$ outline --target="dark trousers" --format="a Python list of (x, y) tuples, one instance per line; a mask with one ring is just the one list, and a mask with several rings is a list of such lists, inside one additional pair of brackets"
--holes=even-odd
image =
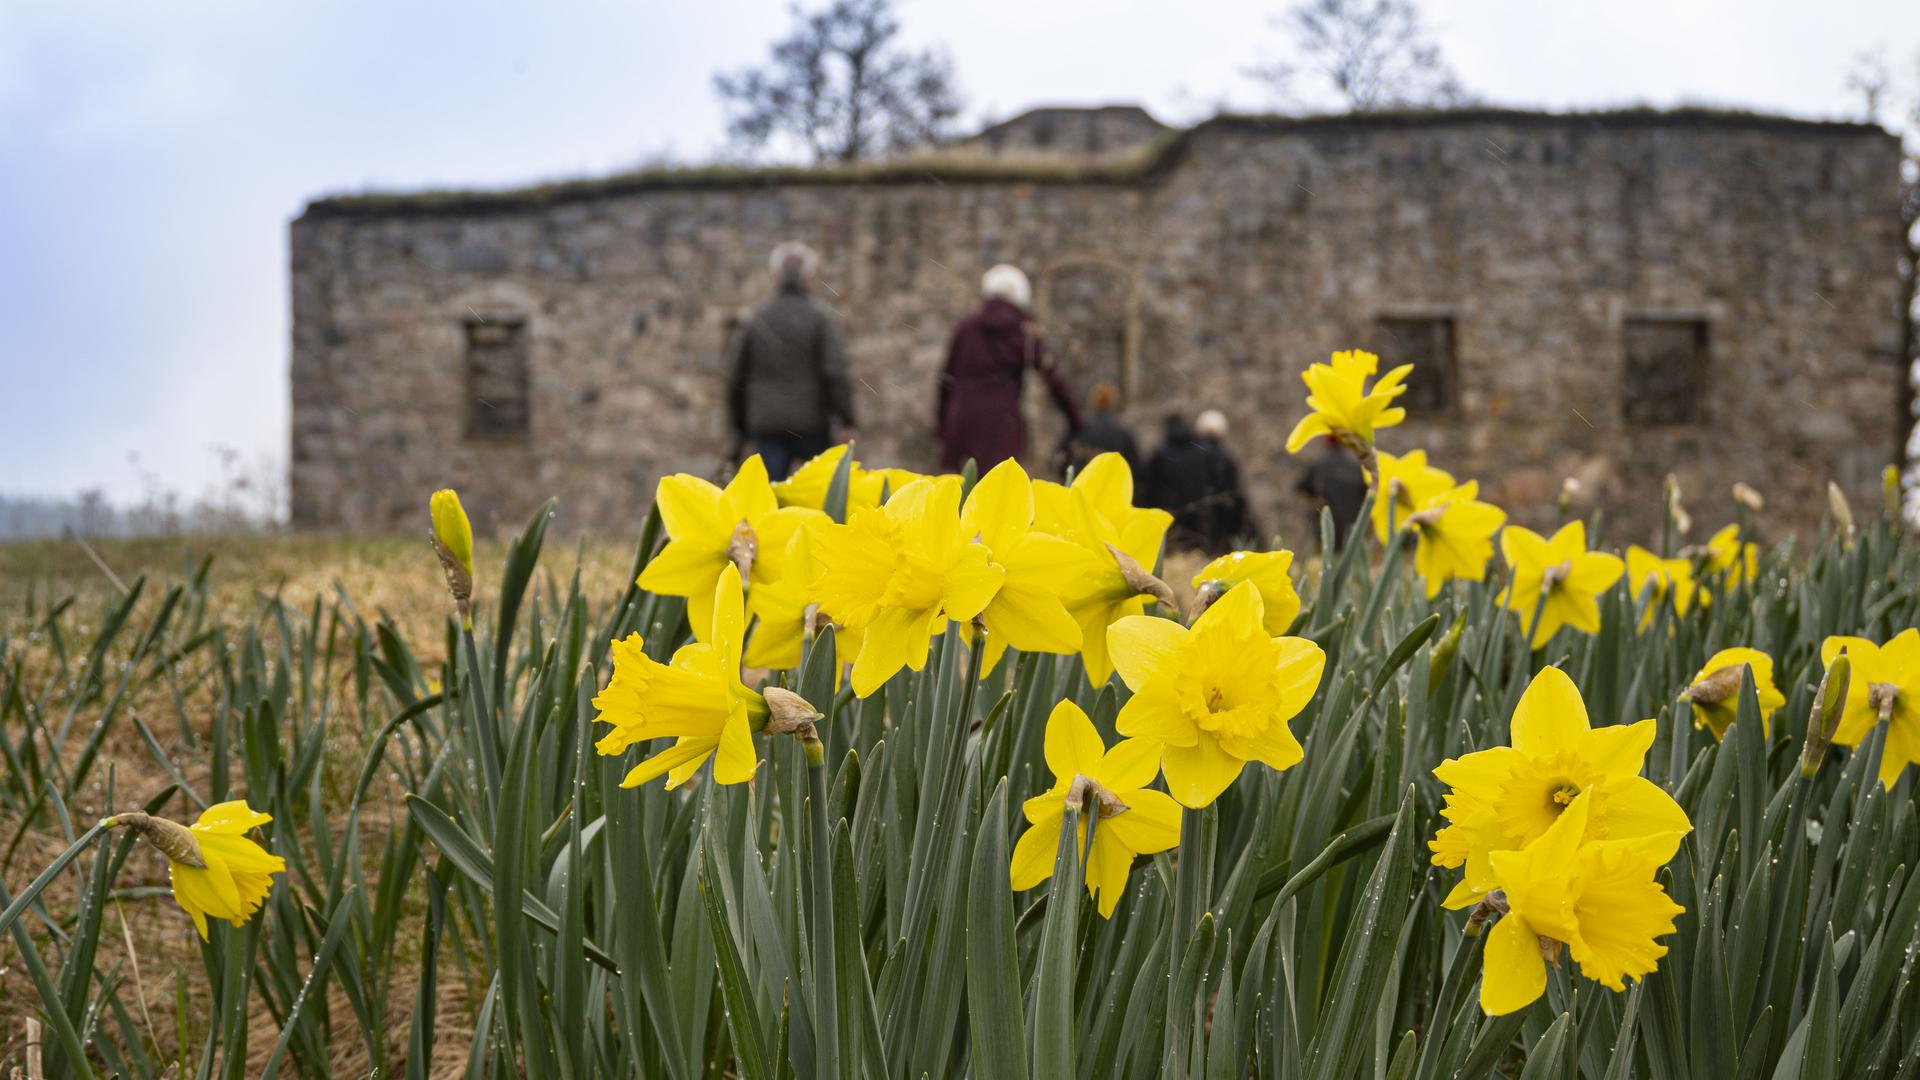
[(791, 435), (755, 436), (750, 439), (753, 450), (761, 456), (771, 481), (786, 479), (796, 466), (825, 451), (832, 443), (826, 434), (814, 435)]

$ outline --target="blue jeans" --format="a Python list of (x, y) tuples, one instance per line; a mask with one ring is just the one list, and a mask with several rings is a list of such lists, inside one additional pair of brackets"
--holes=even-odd
[(779, 481), (788, 477), (794, 467), (827, 450), (832, 442), (827, 435), (802, 435), (756, 436), (750, 439), (754, 450), (761, 456), (770, 480)]

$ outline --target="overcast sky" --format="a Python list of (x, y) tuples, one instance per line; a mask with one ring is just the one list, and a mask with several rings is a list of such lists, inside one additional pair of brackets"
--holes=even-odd
[[(219, 476), (213, 446), (233, 447), (251, 467), (283, 467), (287, 406), (286, 226), (311, 196), (352, 190), (497, 185), (618, 170), (664, 152), (694, 160), (719, 148), (723, 118), (709, 76), (759, 60), (789, 21), (779, 0), (704, 0), (700, 4), (559, 0), (537, 5), (409, 0), (0, 0), (0, 492), (62, 494), (101, 485), (119, 502), (141, 496), (144, 470), (170, 488), (197, 494)], [(1911, 71), (1920, 40), (1914, 0), (1577, 0), (1429, 0), (1426, 16), (1466, 88), (1493, 103), (1562, 108), (1711, 102), (1807, 116), (1854, 116), (1858, 104), (1843, 83), (1857, 53), (1878, 48)], [(1223, 103), (1248, 110), (1274, 104), (1244, 70), (1286, 46), (1270, 20), (1286, 3), (1141, 0), (901, 0), (906, 37), (947, 48), (975, 121), (1042, 103), (1141, 102), (1168, 121), (1194, 121)]]

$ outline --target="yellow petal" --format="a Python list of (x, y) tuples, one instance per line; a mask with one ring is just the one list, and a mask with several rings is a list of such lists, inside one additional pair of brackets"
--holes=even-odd
[(702, 547), (691, 540), (671, 540), (645, 567), (637, 580), (639, 588), (662, 595), (688, 597), (710, 595), (716, 578), (722, 568), (729, 565), (724, 548)]
[(972, 620), (991, 602), (1006, 577), (1004, 568), (990, 562), (987, 549), (979, 543), (967, 543), (960, 546), (946, 572), (942, 601), (947, 617), (961, 621)]
[(684, 540), (696, 546), (720, 550), (724, 549), (740, 519), (727, 520), (722, 505), (722, 491), (706, 480), (687, 474), (674, 474), (661, 479), (657, 487), (656, 502), (668, 535), (676, 540)]
[(1643, 777), (1633, 776), (1606, 784), (1604, 806), (1607, 838), (1613, 840), (1653, 837), (1670, 838), (1656, 863), (1663, 864), (1673, 857), (1682, 838), (1693, 829), (1683, 808), (1666, 791)]
[(1034, 887), (1051, 876), (1059, 843), (1062, 817), (1055, 816), (1047, 823), (1035, 825), (1024, 832), (1016, 843), (1010, 863), (1010, 885), (1013, 891), (1021, 891)]
[(1168, 682), (1155, 682), (1136, 692), (1122, 707), (1116, 719), (1116, 729), (1122, 736), (1142, 738), (1179, 746), (1192, 746), (1199, 737), (1199, 730), (1183, 709), (1172, 684)]
[(194, 828), (224, 833), (238, 834), (271, 821), (271, 816), (263, 812), (252, 810), (244, 800), (230, 800), (209, 807), (198, 816)]
[(1063, 699), (1052, 710), (1045, 727), (1043, 753), (1048, 766), (1056, 780), (1070, 781), (1074, 776), (1081, 774), (1092, 776), (1098, 769), (1106, 749), (1098, 732), (1084, 711), (1072, 701)]
[(1331, 434), (1331, 429), (1325, 419), (1319, 413), (1315, 412), (1302, 417), (1287, 437), (1285, 448), (1290, 453), (1297, 453), (1311, 442), (1314, 438)]
[(1151, 854), (1171, 849), (1178, 844), (1182, 811), (1180, 805), (1163, 792), (1145, 788), (1115, 792), (1128, 806), (1127, 810), (1099, 822), (1097, 830), (1107, 830), (1131, 851), (1143, 854)]
[(630, 771), (622, 781), (621, 786), (627, 788), (637, 787), (678, 767), (688, 764), (696, 765), (712, 753), (718, 742), (718, 738), (706, 738), (695, 736), (683, 736), (666, 750), (642, 762)]
[(1595, 729), (1579, 737), (1580, 744), (1579, 755), (1599, 774), (1623, 777), (1638, 775), (1644, 765), (1644, 759), (1656, 736), (1656, 722), (1650, 718), (1630, 725), (1614, 725)]
[(1123, 738), (1107, 749), (1090, 772), (1082, 767), (1082, 771), (1111, 791), (1144, 788), (1159, 771), (1164, 746), (1159, 740)]
[(903, 667), (920, 670), (925, 664), (937, 611), (918, 612), (903, 608), (885, 608), (866, 631), (860, 654), (853, 664), (853, 685), (856, 695), (862, 698), (870, 696)]
[(1137, 693), (1155, 678), (1171, 679), (1177, 673), (1179, 652), (1189, 639), (1189, 631), (1174, 620), (1141, 615), (1119, 619), (1105, 629), (1109, 657), (1124, 682)]
[(730, 537), (734, 526), (744, 520), (754, 520), (777, 509), (778, 503), (769, 481), (769, 475), (759, 454), (753, 454), (746, 459), (722, 492), (722, 514)]
[(961, 511), (962, 534), (972, 536), (977, 535), (986, 546), (997, 553), (1002, 549), (1015, 546), (1032, 526), (1034, 508), (1031, 480), (1016, 460), (1009, 457), (978, 480), (968, 495)]
[(736, 709), (724, 724), (714, 757), (714, 778), (719, 784), (737, 784), (751, 780), (759, 764), (744, 709)]
[(1102, 918), (1110, 918), (1119, 900), (1124, 893), (1133, 855), (1120, 840), (1115, 837), (1108, 826), (1118, 817), (1099, 822), (1095, 827), (1094, 838), (1085, 869), (1086, 884)]
[(1078, 651), (1082, 639), (1080, 627), (1055, 594), (1051, 592), (1008, 585), (1001, 588), (981, 614), (981, 619), (1002, 648), (1010, 645), (1023, 651), (1065, 654)]
[(1546, 986), (1546, 970), (1537, 935), (1531, 933), (1524, 919), (1510, 913), (1498, 920), (1488, 935), (1484, 960), (1480, 1003), (1487, 1014), (1496, 1016), (1509, 1014), (1530, 1005), (1543, 994)]
[(1561, 750), (1574, 750), (1589, 729), (1588, 715), (1578, 689), (1564, 671), (1556, 667), (1546, 667), (1536, 674), (1522, 696), (1514, 712), (1511, 727), (1513, 747), (1531, 756), (1544, 757)]
[(1201, 732), (1193, 745), (1184, 747), (1169, 745), (1164, 750), (1162, 767), (1169, 791), (1180, 804), (1198, 810), (1210, 804), (1237, 778), (1244, 766), (1244, 761), (1227, 754), (1211, 734)]

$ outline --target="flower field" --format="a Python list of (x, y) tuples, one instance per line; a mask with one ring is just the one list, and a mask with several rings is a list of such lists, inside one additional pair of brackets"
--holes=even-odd
[(503, 550), (476, 546), (456, 494), (421, 507), (433, 541), (405, 548), (418, 589), (362, 604), (353, 577), (299, 605), (274, 594), (213, 604), (217, 572), (193, 563), (85, 604), (28, 591), (0, 628), (0, 771), (8, 1063), (45, 1076), (903, 1077), (1890, 1078), (1920, 1075), (1920, 629), (1920, 550), (1886, 507), (1833, 506), (1821, 536), (1764, 549), (1750, 539), (1766, 515), (1754, 492), (1724, 504), (1736, 523), (1695, 543), (1677, 490), (1657, 543), (1609, 543), (1602, 520), (1528, 531), (1419, 449), (1390, 446), (1406, 371), (1349, 352), (1308, 370), (1309, 413), (1288, 445), (1339, 439), (1371, 474), (1367, 523), (1343, 552), (1246, 551), (1189, 566), (1161, 551), (1168, 515), (1136, 506), (1125, 462), (1108, 454), (1063, 485), (1029, 477), (1016, 463), (945, 478), (865, 466), (841, 446), (774, 484), (754, 458), (723, 488), (687, 475), (665, 478), (628, 570), (597, 573), (545, 550), (549, 505)]

